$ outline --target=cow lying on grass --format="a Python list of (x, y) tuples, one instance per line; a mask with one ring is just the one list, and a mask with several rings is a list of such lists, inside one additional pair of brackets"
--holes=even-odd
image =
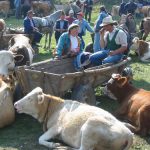
[(113, 74), (111, 79), (108, 81), (107, 86), (107, 90), (110, 91), (120, 104), (120, 106), (116, 112), (116, 117), (123, 120), (127, 120), (134, 126), (131, 126), (132, 131), (138, 134), (140, 134), (144, 136), (150, 133), (150, 91), (147, 91), (143, 89), (139, 89), (130, 84), (127, 77), (122, 77), (121, 75), (117, 74)]
[(132, 43), (131, 49), (134, 49), (138, 55), (141, 61), (144, 62), (150, 62), (150, 43), (147, 42), (143, 40), (139, 40), (138, 36), (137, 38), (136, 36), (133, 40), (133, 45)]
[(77, 150), (111, 150), (109, 149), (116, 150), (128, 150), (132, 144), (133, 140), (133, 135), (129, 129), (122, 123), (109, 113), (108, 112), (96, 107), (80, 103), (76, 101), (66, 100), (53, 96), (44, 94), (41, 88), (37, 87), (23, 98), (15, 103), (14, 105), (18, 113), (25, 113), (30, 115), (39, 120), (39, 122), (44, 123), (44, 127), (46, 131), (39, 139), (39, 144), (43, 145), (50, 148), (57, 148), (61, 145), (59, 143), (55, 143), (48, 140), (57, 139), (61, 140), (65, 143), (71, 147), (75, 148)]

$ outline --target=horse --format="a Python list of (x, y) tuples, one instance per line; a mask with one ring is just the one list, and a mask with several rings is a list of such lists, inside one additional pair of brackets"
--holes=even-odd
[(68, 15), (69, 15), (69, 11), (72, 9), (73, 10), (75, 15), (82, 10), (81, 9), (81, 8), (75, 4), (71, 3), (63, 5), (54, 5), (56, 10), (64, 10), (65, 14)]
[[(42, 17), (33, 17), (33, 18), (35, 25), (40, 31), (41, 32), (44, 34), (45, 34), (45, 41), (44, 48), (50, 49), (51, 44), (51, 40), (53, 32), (53, 28), (56, 21), (57, 20), (60, 18), (62, 10), (59, 10), (55, 12), (48, 16), (44, 17), (40, 18)], [(49, 41), (48, 46), (47, 48), (48, 34), (49, 36)]]

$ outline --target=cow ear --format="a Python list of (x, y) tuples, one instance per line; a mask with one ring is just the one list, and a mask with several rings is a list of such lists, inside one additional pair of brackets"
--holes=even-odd
[(119, 87), (123, 87), (127, 82), (128, 79), (126, 77), (122, 77), (118, 79), (117, 83)]
[(44, 95), (40, 93), (38, 96), (38, 104), (42, 104), (44, 101)]

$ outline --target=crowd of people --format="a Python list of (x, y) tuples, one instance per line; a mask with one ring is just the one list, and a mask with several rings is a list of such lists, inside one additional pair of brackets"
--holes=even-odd
[[(88, 62), (93, 66), (100, 65), (107, 63), (116, 63), (122, 59), (127, 52), (128, 48), (128, 37), (127, 32), (116, 26), (117, 22), (113, 21), (111, 14), (106, 11), (105, 6), (101, 6), (97, 19), (95, 22), (94, 28), (90, 25), (92, 9), (93, 2), (90, 0), (84, 1), (85, 9), (88, 4), (88, 11), (86, 12), (81, 11), (75, 14), (71, 8), (67, 17), (63, 10), (60, 17), (56, 22), (54, 26), (56, 45), (56, 51), (55, 51), (57, 59), (60, 59), (64, 57), (75, 57), (75, 64), (80, 64), (75, 66), (76, 68), (81, 69), (81, 63), (84, 63), (88, 58)], [(24, 25), (25, 33), (33, 35), (33, 40), (32, 45), (35, 45), (41, 41), (42, 35), (35, 26), (34, 22), (32, 18), (33, 14), (31, 10), (27, 12), (27, 16), (24, 20)], [(134, 1), (129, 0), (128, 4), (123, 1), (120, 5), (120, 14), (128, 14), (133, 15), (137, 5)], [(86, 31), (94, 35), (93, 53), (84, 52), (85, 46), (85, 42), (83, 37), (86, 35)], [(75, 2), (81, 7), (84, 5), (78, 0)], [(126, 9), (123, 9), (123, 5), (124, 7)], [(89, 15), (89, 18), (86, 17)]]

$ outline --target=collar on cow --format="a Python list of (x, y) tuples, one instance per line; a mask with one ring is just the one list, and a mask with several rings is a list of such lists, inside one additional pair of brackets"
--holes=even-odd
[[(49, 107), (51, 100), (49, 98), (46, 110), (43, 121), (43, 130), (44, 132), (48, 130), (47, 127), (48, 115), (49, 111)], [(45, 98), (45, 95), (44, 96)]]

